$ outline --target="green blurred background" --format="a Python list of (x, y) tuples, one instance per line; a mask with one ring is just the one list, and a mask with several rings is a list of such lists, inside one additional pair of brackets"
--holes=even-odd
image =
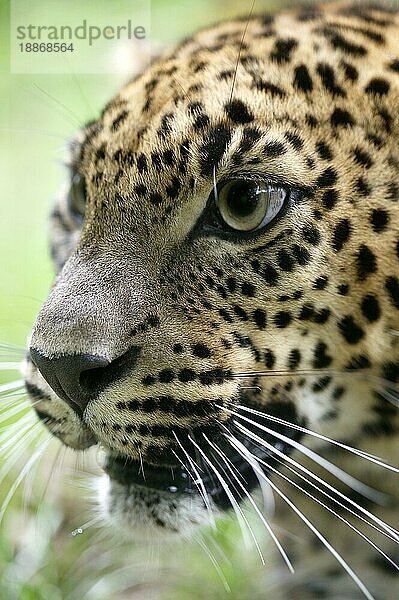
[[(263, 598), (273, 584), (264, 580), (264, 573), (255, 550), (243, 550), (241, 538), (234, 520), (221, 521), (216, 532), (203, 534), (211, 557), (195, 542), (180, 544), (173, 541), (163, 549), (157, 542), (124, 544), (111, 532), (90, 526), (83, 534), (74, 536), (70, 533), (93, 516), (90, 507), (90, 473), (98, 473), (94, 451), (82, 458), (60, 448), (55, 441), (27, 482), (19, 487), (10, 504), (1, 525), (0, 542), (0, 596), (1, 600), (24, 599), (54, 600), (63, 599), (172, 599), (229, 598), (241, 600)], [(80, 125), (96, 116), (124, 80), (122, 76), (65, 74), (61, 75), (10, 75), (9, 56), (9, 22), (10, 6), (6, 0), (1, 0), (0, 71), (0, 178), (0, 249), (1, 265), (0, 288), (0, 340), (23, 347), (33, 320), (51, 284), (52, 270), (47, 251), (46, 221), (52, 199), (64, 177), (63, 165), (65, 142)], [(154, 46), (171, 44), (204, 25), (238, 14), (249, 14), (253, 0), (151, 0), (151, 40)], [(83, 18), (92, 19), (111, 10), (113, 15), (118, 15), (118, 3), (106, 0), (80, 2)], [(33, 451), (21, 439), (21, 457), (1, 483), (1, 498), (5, 497), (13, 482)], [(25, 413), (1, 417), (1, 408), (8, 399), (3, 395), (0, 399), (0, 415), (3, 431)], [(275, 10), (279, 2), (257, 0), (255, 11)], [(43, 11), (51, 0), (31, 1), (31, 11)], [(12, 350), (2, 348), (0, 361), (13, 361), (16, 355)], [(11, 381), (19, 374), (2, 370), (0, 383)], [(10, 459), (0, 455), (0, 476)], [(130, 16), (120, 12), (121, 22)]]

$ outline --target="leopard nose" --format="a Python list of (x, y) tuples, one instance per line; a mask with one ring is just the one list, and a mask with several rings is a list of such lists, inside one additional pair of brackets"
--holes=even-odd
[(102, 356), (97, 355), (85, 354), (64, 355), (56, 358), (48, 358), (36, 349), (30, 348), (30, 355), (33, 362), (52, 389), (62, 399), (81, 417), (90, 400), (93, 399), (104, 385), (104, 381), (106, 372), (106, 367), (111, 364), (109, 360)]

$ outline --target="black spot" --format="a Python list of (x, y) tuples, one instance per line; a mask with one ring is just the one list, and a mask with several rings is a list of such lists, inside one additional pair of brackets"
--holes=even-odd
[(297, 349), (292, 349), (289, 354), (288, 361), (288, 366), (290, 370), (294, 370), (295, 369), (299, 366), (301, 359), (301, 354), (299, 350)]
[(137, 168), (140, 173), (148, 171), (147, 170), (147, 159), (145, 155), (144, 154), (140, 154), (137, 159)]
[(283, 249), (278, 252), (278, 259), (277, 257), (279, 267), (284, 271), (288, 272), (292, 271), (294, 267), (294, 263), (293, 258), (287, 250)]
[(201, 147), (200, 152), (201, 156), (200, 165), (202, 176), (208, 176), (212, 174), (214, 168), (221, 159), (226, 150), (231, 139), (231, 133), (230, 129), (222, 125), (220, 125), (210, 130), (207, 140)]
[(173, 370), (169, 369), (164, 369), (159, 372), (158, 377), (160, 383), (169, 383), (173, 381), (175, 377)]
[(142, 379), (142, 383), (144, 386), (148, 386), (152, 385), (156, 383), (156, 379), (154, 376), (148, 375)]
[(325, 289), (328, 283), (328, 277), (326, 276), (321, 276), (317, 278), (313, 284), (313, 289), (316, 289), (321, 290)]
[(345, 388), (342, 386), (337, 386), (334, 390), (332, 396), (333, 399), (335, 400), (339, 400), (343, 395), (345, 391)]
[(333, 156), (330, 148), (325, 142), (321, 141), (320, 141), (316, 144), (316, 148), (319, 155), (321, 159), (326, 160), (331, 160)]
[(254, 285), (248, 282), (244, 282), (241, 287), (242, 294), (249, 297), (254, 297), (256, 293), (256, 289)]
[(383, 232), (386, 228), (389, 222), (389, 216), (386, 210), (380, 209), (374, 209), (371, 214), (370, 219), (372, 226), (373, 230), (377, 233)]
[(332, 244), (333, 248), (336, 252), (340, 251), (348, 240), (350, 236), (351, 232), (350, 219), (341, 219), (335, 227), (333, 233), (332, 240)]
[(150, 202), (155, 206), (159, 206), (162, 202), (162, 198), (161, 194), (157, 193), (151, 193), (149, 197)]
[(285, 146), (283, 143), (276, 141), (269, 141), (265, 144), (263, 152), (269, 157), (274, 157), (279, 156), (283, 154), (287, 151)]
[(399, 384), (399, 363), (389, 362), (387, 362), (383, 364), (382, 375), (384, 379), (394, 383), (398, 382)]
[(270, 55), (271, 60), (275, 61), (279, 64), (286, 63), (291, 60), (291, 55), (294, 49), (298, 47), (298, 42), (292, 38), (288, 38), (286, 39), (277, 39), (275, 43), (274, 47)]
[(276, 313), (274, 317), (274, 322), (277, 328), (284, 328), (288, 326), (291, 323), (292, 317), (290, 313), (285, 311), (281, 311), (277, 313)]
[(308, 225), (309, 226), (305, 226), (302, 230), (302, 236), (304, 240), (313, 245), (318, 245), (320, 241), (320, 233), (318, 229), (314, 226)]
[(335, 108), (330, 118), (331, 123), (334, 127), (343, 126), (343, 127), (352, 126), (356, 123), (352, 115), (346, 110), (338, 108)]
[(310, 114), (306, 114), (305, 116), (305, 120), (308, 126), (312, 128), (314, 128), (318, 125), (318, 121), (314, 115)]
[(210, 120), (208, 116), (205, 114), (200, 114), (195, 120), (193, 125), (195, 130), (200, 130), (205, 128), (210, 124)]
[(283, 98), (286, 96), (286, 92), (280, 87), (269, 82), (263, 80), (257, 79), (254, 85), (259, 91), (267, 93), (274, 97)]
[(165, 150), (162, 154), (162, 159), (166, 165), (171, 166), (173, 165), (176, 159), (175, 160), (175, 155), (172, 149), (167, 149), (169, 150)]
[(292, 132), (285, 132), (284, 136), (296, 150), (300, 151), (303, 147), (304, 143), (300, 136)]
[(328, 167), (318, 178), (315, 184), (319, 187), (324, 188), (333, 186), (335, 182), (336, 184), (337, 179), (337, 175), (336, 171), (332, 167)]
[(329, 356), (327, 352), (328, 348), (324, 342), (319, 342), (316, 346), (314, 350), (313, 367), (316, 369), (322, 369), (327, 367), (331, 364), (332, 360), (331, 356)]
[(394, 72), (395, 72), (399, 73), (399, 59), (393, 59), (388, 65), (388, 69)]
[(340, 332), (345, 339), (349, 344), (355, 344), (359, 342), (364, 336), (364, 331), (355, 323), (354, 319), (350, 314), (338, 322), (338, 328)]
[(371, 191), (370, 187), (366, 181), (363, 177), (359, 177), (356, 182), (356, 189), (360, 195), (365, 196), (363, 197), (369, 196)]
[(265, 329), (267, 321), (266, 316), (266, 314), (264, 310), (258, 308), (254, 310), (253, 314), (253, 318), (258, 328), (262, 330)]
[(142, 184), (139, 184), (135, 186), (133, 191), (138, 195), (138, 196), (143, 197), (147, 195), (148, 191), (146, 186)]
[(181, 183), (178, 177), (174, 176), (173, 176), (170, 184), (167, 186), (166, 191), (167, 195), (172, 199), (174, 199), (178, 197), (181, 187)]
[(362, 281), (366, 280), (369, 275), (377, 271), (377, 261), (376, 257), (372, 251), (365, 245), (360, 245), (356, 260), (358, 280)]
[(331, 314), (331, 313), (330, 309), (324, 308), (314, 314), (313, 321), (318, 324), (323, 324), (327, 322)]
[(233, 308), (234, 313), (238, 316), (239, 319), (243, 321), (247, 321), (248, 320), (248, 316), (246, 312), (242, 307), (238, 305), (234, 305)]
[(173, 345), (173, 351), (174, 353), (179, 354), (183, 353), (184, 349), (182, 345), (183, 344), (177, 343)]
[(181, 383), (186, 383), (194, 381), (196, 378), (196, 374), (193, 370), (186, 368), (184, 368), (179, 372), (178, 377), (179, 381), (183, 382)]
[(205, 344), (201, 343), (196, 343), (191, 346), (191, 348), (193, 355), (198, 357), (201, 358), (208, 358), (212, 355), (210, 350)]
[(342, 60), (339, 65), (342, 67), (345, 76), (349, 81), (354, 82), (358, 79), (358, 72), (357, 68), (353, 65)]
[(389, 92), (390, 86), (389, 82), (382, 78), (372, 78), (369, 82), (365, 88), (366, 93), (373, 94), (380, 96), (386, 95)]
[(303, 64), (296, 66), (294, 73), (294, 80), (293, 85), (299, 90), (305, 92), (309, 92), (313, 90), (313, 83), (311, 78), (307, 67)]
[(272, 286), (276, 286), (278, 279), (278, 273), (276, 269), (270, 264), (269, 263), (265, 263), (261, 274), (264, 279), (268, 283)]
[(265, 364), (268, 369), (272, 369), (274, 365), (276, 360), (274, 354), (271, 349), (266, 349), (264, 353), (264, 360)]
[(128, 111), (124, 110), (114, 119), (111, 125), (111, 129), (115, 132), (126, 119), (128, 117), (129, 113)]
[(326, 209), (330, 210), (334, 207), (338, 200), (338, 193), (336, 189), (327, 189), (323, 194), (322, 199), (321, 199), (323, 204)]
[(328, 91), (334, 96), (346, 97), (346, 92), (336, 83), (335, 74), (333, 68), (329, 65), (325, 63), (319, 63), (316, 70), (322, 81), (324, 88)]
[(222, 308), (218, 310), (219, 315), (227, 322), (229, 323), (233, 323), (234, 321), (234, 320), (227, 310)]
[(309, 263), (311, 256), (309, 252), (306, 248), (296, 244), (291, 248), (294, 257), (298, 263), (299, 265), (303, 266)]
[(332, 27), (324, 27), (320, 32), (327, 38), (331, 46), (335, 49), (340, 49), (345, 53), (354, 56), (364, 56), (368, 53), (365, 47), (348, 41), (345, 37), (340, 34)]
[(389, 295), (391, 301), (393, 305), (396, 309), (399, 309), (399, 278), (391, 276), (386, 279), (385, 284), (385, 288)]
[(367, 294), (363, 299), (361, 303), (361, 310), (363, 315), (369, 322), (373, 322), (379, 319), (381, 314), (381, 310), (377, 298), (371, 294)]
[(307, 303), (302, 306), (298, 316), (298, 319), (302, 321), (307, 321), (313, 319), (313, 317), (315, 313), (314, 306), (311, 304)]
[(225, 110), (228, 116), (234, 123), (241, 124), (247, 123), (253, 121), (254, 117), (252, 113), (248, 108), (245, 103), (238, 99), (233, 99), (225, 104)]
[(236, 290), (236, 281), (233, 277), (229, 277), (226, 282), (228, 290), (232, 293)]
[(316, 393), (320, 392), (327, 388), (330, 383), (332, 379), (330, 376), (326, 376), (317, 380), (312, 386), (312, 391)]
[(348, 294), (350, 287), (349, 289), (349, 285), (345, 284), (340, 284), (337, 288), (339, 294), (343, 296), (345, 296)]
[(240, 153), (248, 151), (252, 149), (254, 145), (261, 137), (261, 133), (257, 129), (250, 127), (246, 127), (243, 132), (243, 135), (240, 144)]
[(368, 153), (364, 150), (359, 147), (355, 147), (353, 151), (354, 157), (355, 157), (355, 161), (360, 165), (368, 169), (369, 168), (373, 165), (373, 161)]
[(380, 149), (383, 147), (384, 143), (381, 137), (377, 135), (370, 133), (368, 133), (366, 137), (366, 139), (376, 147), (379, 149)]

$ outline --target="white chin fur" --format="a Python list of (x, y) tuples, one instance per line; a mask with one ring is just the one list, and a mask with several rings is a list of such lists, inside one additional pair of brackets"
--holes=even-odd
[(163, 534), (167, 536), (172, 534), (188, 538), (195, 532), (198, 526), (209, 525), (214, 517), (218, 515), (218, 510), (211, 500), (212, 517), (198, 493), (192, 496), (166, 493), (134, 484), (122, 485), (104, 474), (98, 481), (97, 488), (97, 494), (100, 512), (105, 524), (109, 526), (113, 531), (129, 538), (146, 537), (151, 536), (155, 531), (158, 537)]

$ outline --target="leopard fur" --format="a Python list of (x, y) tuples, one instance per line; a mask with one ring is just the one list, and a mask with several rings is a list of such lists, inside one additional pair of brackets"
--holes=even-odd
[[(51, 218), (51, 247), (58, 272), (55, 283), (36, 320), (29, 344), (33, 356), (25, 361), (25, 377), (36, 411), (53, 434), (77, 450), (99, 442), (109, 454), (151, 469), (175, 467), (180, 442), (189, 453), (193, 440), (214, 439), (231, 426), (231, 410), (239, 404), (286, 420), (395, 463), (398, 453), (397, 398), (399, 371), (399, 14), (389, 6), (339, 3), (227, 21), (200, 32), (167, 52), (119, 91), (96, 120), (79, 132), (71, 145), (70, 170), (85, 182), (86, 205), (84, 220), (71, 209), (70, 181), (58, 197)], [(276, 598), (355, 598), (364, 596), (332, 556), (304, 529), (281, 499), (274, 518), (286, 534), (285, 546), (292, 552), (296, 575), (289, 577), (279, 566), (275, 571), (280, 582)], [(111, 469), (103, 496), (103, 511), (115, 525), (166, 528), (184, 534), (195, 525), (208, 522), (208, 513), (199, 495), (191, 498), (113, 479)], [(247, 235), (207, 226), (209, 203), (213, 203), (215, 183), (242, 178), (266, 180), (291, 191), (290, 205), (272, 226)], [(279, 485), (322, 531), (365, 582), (374, 598), (394, 598), (399, 591), (393, 568), (366, 541), (276, 475)], [(112, 368), (80, 414), (51, 388), (34, 362), (38, 354), (51, 361), (64, 356), (99, 356)], [(397, 512), (398, 488), (394, 475), (337, 447), (306, 435), (300, 441), (385, 495), (385, 505), (353, 493), (352, 498), (393, 526)], [(373, 538), (369, 530), (350, 513), (347, 502), (336, 511)], [(392, 540), (375, 536), (388, 556), (396, 557)]]

